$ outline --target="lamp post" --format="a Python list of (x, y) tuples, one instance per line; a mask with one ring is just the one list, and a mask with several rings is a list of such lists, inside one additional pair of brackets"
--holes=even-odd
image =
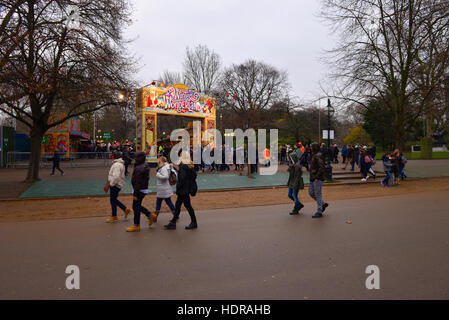
[(332, 175), (331, 156), (330, 142), (331, 140), (331, 117), (334, 115), (335, 111), (333, 107), (331, 105), (330, 99), (328, 99), (327, 112), (328, 110), (328, 139), (327, 154), (326, 173), (326, 179), (328, 180), (332, 180)]

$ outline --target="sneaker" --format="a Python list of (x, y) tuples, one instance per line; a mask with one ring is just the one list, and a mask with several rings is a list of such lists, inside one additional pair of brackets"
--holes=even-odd
[(329, 205), (328, 203), (324, 203), (322, 207), (322, 212), (324, 213), (326, 209)]
[(311, 217), (314, 218), (322, 218), (323, 216), (323, 214), (318, 212), (317, 212)]
[(110, 223), (118, 221), (118, 217), (116, 216), (112, 216), (110, 217), (105, 221), (108, 223)]
[(366, 179), (364, 178), (361, 179), (362, 182), (366, 182)]
[(124, 217), (126, 220), (128, 216), (131, 211), (131, 209), (130, 208), (126, 208), (124, 211), (125, 216)]
[(385, 185), (383, 181), (381, 181), (381, 186), (384, 187), (385, 187)]
[(149, 222), (149, 226), (150, 226), (154, 223), (157, 218), (157, 215), (154, 213), (153, 213), (149, 216), (148, 220)]
[(135, 226), (135, 225), (126, 229), (127, 232), (139, 232), (140, 230), (140, 226)]
[(53, 174), (49, 174), (52, 176), (54, 176), (54, 173), (51, 173)]
[(63, 176), (66, 174), (64, 173), (60, 174)]

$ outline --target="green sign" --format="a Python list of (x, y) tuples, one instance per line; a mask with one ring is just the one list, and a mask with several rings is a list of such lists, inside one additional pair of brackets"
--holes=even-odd
[(45, 145), (47, 144), (47, 136), (45, 135), (42, 140), (42, 144)]
[(110, 132), (105, 132), (101, 134), (101, 139), (103, 140), (107, 140), (112, 141), (113, 139), (113, 134)]

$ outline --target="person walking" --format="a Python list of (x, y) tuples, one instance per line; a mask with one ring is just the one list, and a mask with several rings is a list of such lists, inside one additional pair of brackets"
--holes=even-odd
[(122, 202), (118, 200), (119, 193), (123, 187), (125, 178), (124, 171), (125, 173), (124, 161), (121, 159), (122, 157), (121, 153), (116, 150), (113, 154), (113, 160), (108, 176), (108, 180), (104, 188), (106, 194), (109, 190), (110, 196), (110, 202), (111, 206), (112, 214), (106, 221), (107, 223), (118, 221), (117, 212), (117, 207), (123, 210), (125, 214), (125, 219), (126, 219), (131, 210), (125, 206)]
[(150, 217), (149, 225), (151, 225), (156, 222), (160, 212), (162, 201), (166, 203), (174, 215), (175, 213), (175, 207), (172, 202), (171, 197), (173, 194), (173, 189), (170, 183), (170, 176), (172, 172), (177, 175), (175, 170), (173, 169), (173, 165), (168, 163), (167, 159), (163, 156), (158, 159), (158, 167), (156, 175), (157, 181), (157, 191), (156, 206), (155, 211)]
[(390, 179), (392, 179), (392, 181), (391, 185), (395, 184), (394, 183), (394, 175), (392, 178), (392, 169), (393, 165), (391, 162), (389, 153), (385, 153), (382, 157), (383, 167), (384, 173), (385, 171), (386, 177), (381, 181), (381, 185), (384, 187), (389, 187), (390, 185)]
[(323, 160), (323, 156), (320, 151), (320, 146), (317, 142), (313, 143), (311, 148), (312, 154), (312, 158), (310, 166), (310, 175), (309, 194), (317, 203), (317, 212), (311, 218), (319, 218), (323, 217), (323, 213), (329, 205), (322, 200), (322, 186), (324, 182), (325, 178), (325, 165)]
[(348, 149), (346, 145), (343, 145), (341, 152), (342, 160), (342, 164), (345, 164), (346, 163), (347, 151)]
[(176, 190), (177, 198), (175, 206), (175, 212), (173, 218), (169, 223), (163, 227), (167, 230), (172, 230), (176, 229), (176, 223), (179, 218), (182, 204), (186, 208), (190, 216), (191, 223), (184, 228), (188, 230), (195, 229), (198, 227), (197, 221), (194, 210), (191, 204), (190, 195), (195, 196), (197, 191), (196, 177), (197, 175), (193, 168), (194, 167), (188, 153), (183, 152), (179, 161), (179, 167), (178, 178), (176, 186)]
[(128, 171), (128, 167), (131, 163), (131, 161), (130, 150), (128, 146), (125, 146), (123, 152), (123, 158), (125, 170), (125, 176), (128, 176), (129, 172)]
[(299, 191), (304, 189), (304, 184), (302, 174), (301, 157), (305, 154), (298, 148), (290, 153), (288, 156), (289, 158), (289, 166), (288, 170), (289, 174), (289, 178), (287, 183), (288, 187), (288, 196), (294, 203), (294, 207), (290, 215), (295, 215), (299, 214), (299, 212), (304, 206), (299, 200)]
[(345, 166), (341, 169), (346, 170), (347, 167), (349, 163), (351, 163), (352, 169), (351, 171), (355, 170), (354, 169), (353, 161), (354, 151), (352, 146), (348, 144), (347, 149), (345, 162)]
[(362, 179), (361, 180), (362, 182), (366, 182), (369, 178), (369, 174), (370, 174), (374, 177), (374, 181), (376, 179), (376, 175), (372, 169), (373, 160), (368, 153), (367, 148), (363, 148), (361, 151), (360, 163), (360, 167), (362, 175)]
[(140, 215), (141, 213), (145, 214), (149, 219), (151, 215), (151, 212), (141, 205), (144, 198), (149, 191), (148, 189), (150, 174), (150, 168), (146, 161), (146, 156), (145, 152), (138, 152), (135, 156), (135, 165), (132, 176), (131, 181), (133, 188), (133, 203), (134, 221), (134, 225), (126, 229), (127, 232), (136, 232), (140, 231)]
[(61, 175), (66, 175), (60, 167), (61, 157), (58, 151), (54, 151), (53, 158), (52, 156), (53, 166), (51, 176), (53, 176), (55, 172), (55, 170), (56, 168), (59, 172), (60, 170)]

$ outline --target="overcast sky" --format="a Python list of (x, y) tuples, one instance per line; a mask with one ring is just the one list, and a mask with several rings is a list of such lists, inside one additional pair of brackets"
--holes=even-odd
[(134, 4), (133, 25), (127, 30), (126, 37), (136, 39), (129, 49), (140, 59), (142, 68), (137, 76), (142, 86), (157, 79), (164, 70), (181, 71), (186, 47), (193, 47), (199, 44), (206, 45), (220, 55), (224, 66), (228, 66), (234, 63), (241, 63), (250, 58), (263, 61), (288, 72), (293, 94), (303, 99), (314, 98), (319, 91), (318, 83), (325, 73), (325, 67), (319, 60), (323, 50), (332, 47), (332, 36), (317, 16), (319, 9), (319, 0), (279, 0), (275, 1), (255, 0), (131, 0)]

